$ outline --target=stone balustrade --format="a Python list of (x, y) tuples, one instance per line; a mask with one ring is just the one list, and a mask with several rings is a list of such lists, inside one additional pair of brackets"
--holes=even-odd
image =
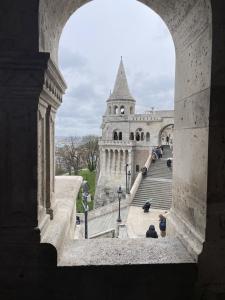
[(118, 146), (129, 147), (136, 146), (136, 141), (130, 141), (114, 140), (103, 140), (99, 139), (99, 146)]
[[(128, 195), (129, 199), (129, 203), (131, 203), (132, 202), (139, 187), (142, 180), (142, 172), (139, 172), (136, 178), (130, 191), (130, 194)], [(145, 164), (145, 166), (147, 169), (148, 170), (151, 164), (152, 159), (152, 155), (151, 152)]]
[(129, 120), (132, 121), (142, 121), (157, 122), (162, 122), (163, 120), (163, 118), (161, 117), (153, 116), (142, 114), (137, 114), (129, 116)]

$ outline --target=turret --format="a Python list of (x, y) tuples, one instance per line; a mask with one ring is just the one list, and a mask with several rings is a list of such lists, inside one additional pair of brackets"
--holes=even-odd
[(136, 102), (130, 93), (128, 85), (125, 71), (123, 63), (122, 56), (121, 59), (116, 79), (113, 91), (110, 95), (107, 101), (107, 115), (113, 115), (111, 116), (120, 115), (130, 115), (135, 114), (135, 104)]

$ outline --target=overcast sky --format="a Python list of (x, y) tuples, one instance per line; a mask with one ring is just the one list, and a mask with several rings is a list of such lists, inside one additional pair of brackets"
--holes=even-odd
[(56, 136), (80, 136), (90, 134), (101, 134), (100, 128), (102, 117), (106, 108), (106, 101), (114, 85), (115, 79), (121, 56), (123, 56), (129, 87), (136, 100), (136, 113), (142, 113), (153, 106), (157, 109), (173, 109), (174, 86), (175, 54), (174, 46), (170, 33), (161, 18), (146, 6), (134, 0), (95, 0), (83, 6), (71, 16), (65, 27), (60, 40), (59, 57), (59, 63), (61, 71), (68, 85), (68, 89), (63, 99), (63, 103), (58, 111), (56, 125)]

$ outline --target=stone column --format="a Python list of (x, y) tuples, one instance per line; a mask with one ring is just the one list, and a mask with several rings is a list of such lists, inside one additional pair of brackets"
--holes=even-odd
[(121, 151), (122, 156), (121, 154), (121, 158), (120, 165), (121, 174), (123, 174), (124, 173), (125, 163), (124, 164), (125, 160), (125, 152), (123, 148)]
[(129, 149), (128, 152), (128, 166), (129, 164), (128, 169), (128, 171), (132, 172), (131, 173), (129, 185), (131, 190), (133, 179), (133, 170), (134, 172), (133, 167), (133, 153), (132, 149)]
[[(32, 56), (22, 55), (0, 56), (0, 137), (1, 141), (0, 154), (1, 159), (0, 166), (1, 177), (0, 200), (0, 231), (1, 243), (21, 241), (22, 242), (30, 241), (40, 242), (40, 234), (38, 228), (38, 205), (44, 205), (44, 202), (51, 201), (44, 198), (44, 193), (38, 190), (44, 188), (44, 163), (46, 154), (44, 137), (46, 128), (44, 120), (45, 116), (45, 109), (50, 105), (56, 109), (60, 104), (65, 85), (57, 69), (50, 60), (49, 54), (40, 53)], [(42, 170), (40, 173), (39, 166)]]
[(38, 125), (38, 219), (40, 220), (44, 217), (45, 213), (46, 201), (46, 192), (45, 194), (46, 188), (46, 142), (45, 144), (46, 138), (46, 114), (47, 106), (44, 102), (40, 100), (39, 104), (38, 119), (39, 124)]
[(109, 151), (107, 148), (105, 151), (105, 164), (104, 173), (108, 172), (109, 166)]
[(115, 172), (115, 150), (114, 149), (112, 150), (111, 151), (112, 156), (111, 161), (111, 173), (114, 174)]
[(203, 298), (208, 299), (225, 298), (225, 261), (224, 257), (225, 249), (225, 117), (225, 105), (224, 101), (225, 85), (224, 77), (225, 69), (225, 63), (224, 59), (225, 49), (225, 26), (224, 13), (225, 5), (224, 1), (217, 1), (211, 1), (214, 15), (213, 18), (213, 30), (212, 34), (213, 38), (212, 54), (211, 87), (209, 92), (210, 98), (208, 125), (209, 130), (208, 135), (208, 167), (206, 171), (208, 176), (207, 181), (207, 202), (202, 210), (207, 208), (207, 212), (205, 217), (206, 223), (205, 239), (202, 253), (199, 259), (199, 271), (200, 283), (206, 290)]
[(119, 172), (119, 165), (118, 154), (118, 150), (115, 150), (115, 173), (118, 174)]
[(103, 148), (100, 149), (100, 154), (101, 168), (101, 173), (105, 172), (106, 166), (106, 150)]
[(120, 175), (121, 173), (121, 149), (119, 149), (118, 154), (118, 171), (117, 171)]

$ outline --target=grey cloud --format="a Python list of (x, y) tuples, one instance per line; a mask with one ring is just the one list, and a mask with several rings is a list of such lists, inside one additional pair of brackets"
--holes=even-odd
[(62, 35), (60, 43), (60, 66), (69, 88), (63, 99), (63, 103), (57, 115), (56, 130), (56, 135), (74, 135), (99, 134), (102, 117), (106, 109), (106, 100), (109, 94), (109, 89), (113, 87), (120, 55), (123, 55), (130, 88), (137, 101), (137, 109), (139, 113), (153, 106), (160, 109), (173, 108), (173, 76), (174, 58), (174, 51), (169, 32), (158, 17), (143, 5), (135, 1), (96, 0), (78, 10), (76, 14), (71, 17)]
[(87, 59), (83, 56), (77, 52), (74, 52), (67, 48), (63, 48), (60, 52), (59, 61), (60, 68), (65, 71), (65, 70), (72, 69), (79, 71), (84, 69), (87, 67), (88, 63)]
[(152, 105), (158, 109), (173, 109), (174, 105), (174, 79), (170, 76), (165, 75), (157, 76), (153, 77), (149, 75), (139, 73), (134, 76), (134, 83), (133, 87), (134, 87), (137, 104), (141, 107), (150, 108)]

